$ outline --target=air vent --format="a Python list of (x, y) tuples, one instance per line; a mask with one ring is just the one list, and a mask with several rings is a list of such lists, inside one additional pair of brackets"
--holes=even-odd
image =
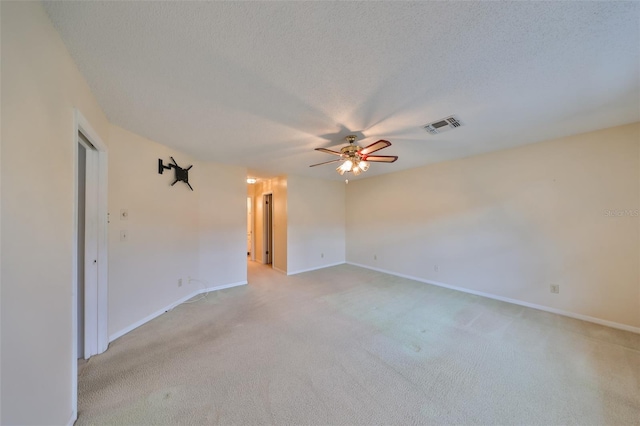
[(438, 134), (462, 126), (462, 123), (454, 116), (449, 116), (449, 117), (430, 123), (422, 127), (425, 129), (425, 130), (432, 134)]

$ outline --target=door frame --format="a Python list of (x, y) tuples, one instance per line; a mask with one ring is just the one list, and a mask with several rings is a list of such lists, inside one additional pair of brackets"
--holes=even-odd
[(255, 213), (256, 211), (254, 203), (254, 196), (247, 196), (250, 206), (251, 212), (250, 211), (251, 216), (250, 229), (251, 236), (250, 257), (251, 260), (254, 261), (256, 260), (255, 247)]
[[(108, 346), (108, 291), (108, 258), (107, 254), (108, 248), (107, 238), (108, 216), (107, 206), (108, 194), (107, 189), (108, 180), (107, 146), (80, 111), (74, 107), (72, 148), (74, 184), (73, 234), (72, 278), (71, 282), (72, 308), (72, 351), (71, 357), (72, 389), (72, 400), (73, 420), (77, 419), (77, 387), (78, 383), (77, 364), (77, 334), (78, 330), (77, 289), (77, 269), (78, 255), (77, 251), (78, 227), (78, 145), (82, 143), (78, 135), (80, 132), (91, 143), (94, 149), (87, 149), (87, 168), (86, 173), (87, 185), (91, 184), (95, 188), (97, 199), (97, 221), (93, 236), (97, 242), (95, 258), (97, 265), (96, 278), (94, 288), (85, 288), (85, 343), (84, 354), (85, 358), (104, 352)], [(91, 324), (92, 332), (87, 332), (87, 324)]]
[[(273, 192), (266, 192), (262, 194), (263, 216), (263, 238), (262, 251), (264, 258), (263, 264), (270, 264), (273, 268), (273, 262), (274, 256), (273, 249), (274, 245), (273, 224), (273, 197)], [(267, 196), (270, 196), (269, 214), (270, 220), (269, 220), (271, 233), (271, 237), (269, 240), (266, 236), (269, 235), (269, 228), (267, 225), (267, 210), (265, 207)], [(266, 255), (267, 244), (270, 240), (271, 245), (272, 246), (268, 247), (270, 255), (268, 258)], [(271, 262), (267, 263), (267, 261), (270, 257)]]

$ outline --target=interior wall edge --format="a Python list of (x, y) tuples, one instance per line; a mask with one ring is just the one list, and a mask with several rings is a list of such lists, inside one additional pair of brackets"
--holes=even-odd
[(408, 275), (388, 270), (348, 261), (345, 261), (346, 264), (371, 270), (432, 285), (474, 295), (488, 298), (543, 311), (560, 315), (622, 330), (640, 334), (640, 327), (636, 327), (611, 321), (546, 306), (531, 303), (523, 301), (461, 287), (451, 285), (418, 277)]
[(638, 210), (640, 206), (640, 122), (536, 143), (484, 155), (430, 165), (353, 182), (348, 188), (347, 209), (347, 260), (467, 288), (473, 290), (638, 328), (640, 324), (640, 276), (638, 258), (640, 251)]
[(192, 298), (203, 293), (206, 293), (231, 288), (248, 284), (247, 280), (239, 282), (216, 286), (198, 290), (180, 299), (153, 313), (131, 325), (109, 336), (109, 343), (110, 343), (119, 338), (152, 320), (169, 311)]
[(272, 270), (273, 269), (283, 274), (287, 275), (287, 272), (281, 269), (274, 266), (272, 266)]
[(312, 271), (328, 268), (345, 264), (347, 262), (345, 261), (339, 261), (341, 262), (337, 262), (330, 264), (320, 266), (306, 269), (287, 272), (288, 277), (289, 276)]
[[(2, 181), (13, 183), (2, 187), (2, 251), (1, 268), (2, 282), (1, 311), (2, 377), (0, 389), (0, 424), (63, 424), (75, 416), (73, 395), (74, 365), (73, 341), (75, 336), (72, 314), (73, 298), (73, 279), (75, 172), (75, 147), (74, 108), (80, 110), (97, 134), (108, 146), (109, 122), (40, 2), (2, 2), (0, 6), (2, 57), (1, 84), (2, 124)], [(46, 354), (47, 362), (41, 362), (42, 354)]]

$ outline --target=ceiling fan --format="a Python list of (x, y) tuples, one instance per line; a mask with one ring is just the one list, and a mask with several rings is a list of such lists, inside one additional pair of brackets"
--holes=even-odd
[(347, 172), (351, 172), (356, 176), (368, 170), (371, 162), (375, 162), (390, 163), (394, 162), (399, 158), (396, 156), (387, 156), (369, 155), (372, 153), (392, 145), (389, 141), (384, 140), (380, 140), (369, 145), (363, 148), (355, 144), (357, 136), (350, 135), (345, 138), (350, 143), (338, 151), (322, 148), (317, 148), (314, 150), (339, 156), (341, 158), (309, 166), (311, 167), (343, 161), (342, 164), (335, 170), (341, 175)]

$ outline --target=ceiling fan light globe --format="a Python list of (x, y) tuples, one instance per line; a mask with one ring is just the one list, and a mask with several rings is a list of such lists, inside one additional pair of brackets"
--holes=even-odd
[(336, 170), (340, 175), (344, 175), (345, 171), (343, 168), (342, 164), (341, 166), (337, 167)]
[(359, 168), (364, 172), (366, 172), (369, 168), (370, 164), (367, 161), (363, 160), (359, 162)]
[(353, 166), (353, 162), (351, 160), (347, 160), (339, 167), (346, 172), (348, 172), (352, 170)]

